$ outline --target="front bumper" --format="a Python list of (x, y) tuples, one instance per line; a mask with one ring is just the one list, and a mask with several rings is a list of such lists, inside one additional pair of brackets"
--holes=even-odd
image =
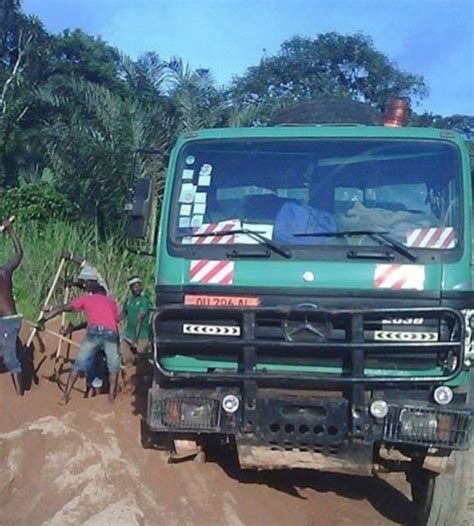
[[(353, 456), (356, 448), (359, 454), (364, 450), (372, 455), (375, 444), (391, 447), (411, 446), (423, 450), (437, 449), (446, 451), (468, 449), (472, 422), (471, 412), (464, 406), (445, 408), (428, 404), (421, 405), (403, 401), (389, 402), (389, 412), (383, 420), (372, 417), (369, 410), (370, 401), (356, 408), (344, 397), (331, 398), (306, 395), (258, 394), (249, 405), (238, 389), (179, 389), (161, 390), (155, 387), (149, 391), (147, 424), (154, 431), (164, 431), (176, 434), (221, 434), (234, 436), (238, 444), (250, 446), (265, 446), (275, 451), (295, 451), (317, 453), (341, 458)], [(232, 393), (240, 402), (237, 410), (232, 414), (223, 409), (223, 397)]]

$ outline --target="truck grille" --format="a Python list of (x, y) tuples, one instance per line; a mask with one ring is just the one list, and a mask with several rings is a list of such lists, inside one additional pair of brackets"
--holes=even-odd
[[(339, 383), (375, 384), (389, 380), (395, 383), (421, 382), (430, 384), (453, 379), (461, 372), (464, 360), (464, 344), (465, 322), (459, 312), (448, 308), (422, 308), (327, 310), (310, 308), (303, 305), (297, 308), (257, 308), (249, 310), (226, 308), (206, 308), (176, 305), (163, 308), (154, 317), (154, 339), (157, 351), (157, 360), (163, 373), (168, 373), (161, 358), (183, 355), (204, 360), (218, 360), (226, 364), (223, 371), (214, 370), (201, 373), (206, 377), (233, 379), (264, 378), (268, 380), (294, 377), (298, 382)], [(199, 329), (198, 334), (187, 334), (185, 328), (191, 323)], [(321, 368), (318, 373), (310, 372), (308, 366)], [(272, 366), (276, 364), (280, 365), (280, 374)], [(200, 373), (187, 372), (197, 378)]]

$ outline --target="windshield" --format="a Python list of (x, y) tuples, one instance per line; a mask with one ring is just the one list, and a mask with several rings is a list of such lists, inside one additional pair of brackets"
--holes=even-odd
[[(352, 245), (381, 246), (381, 236), (368, 235), (372, 231), (382, 232), (400, 244), (413, 249), (451, 250), (457, 245), (460, 227), (460, 198), (457, 149), (446, 142), (423, 140), (401, 140), (339, 139), (291, 139), (208, 140), (190, 142), (181, 150), (178, 161), (171, 229), (173, 241), (184, 244), (211, 244), (254, 245), (260, 241), (246, 231), (251, 230), (278, 244), (292, 249)], [(215, 232), (242, 231), (220, 236)]]

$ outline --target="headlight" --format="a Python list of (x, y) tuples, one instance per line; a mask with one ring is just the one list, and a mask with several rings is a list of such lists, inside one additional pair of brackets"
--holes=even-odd
[(438, 437), (438, 420), (435, 413), (420, 411), (414, 411), (403, 409), (400, 414), (400, 436), (405, 439), (419, 441), (436, 441)]
[(474, 309), (465, 309), (460, 312), (463, 314), (465, 321), (465, 364), (470, 367), (474, 362)]
[(161, 401), (161, 421), (162, 425), (172, 428), (199, 429), (211, 429), (216, 427), (217, 423), (217, 417), (218, 401), (210, 398), (189, 396), (191, 397), (171, 397)]
[(225, 411), (230, 414), (231, 414), (235, 413), (238, 409), (240, 404), (239, 398), (233, 394), (229, 394), (224, 397), (222, 401), (222, 406), (224, 410)]
[(387, 402), (383, 400), (375, 400), (377, 401), (373, 401), (370, 405), (370, 411), (371, 415), (375, 418), (383, 419), (388, 413), (389, 408)]
[(453, 392), (451, 388), (447, 386), (440, 386), (435, 389), (433, 393), (433, 397), (436, 403), (440, 405), (446, 405), (450, 403), (452, 401), (453, 397)]

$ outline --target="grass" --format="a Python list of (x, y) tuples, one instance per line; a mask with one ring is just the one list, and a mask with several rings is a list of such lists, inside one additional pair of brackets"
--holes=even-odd
[[(24, 314), (27, 319), (33, 320), (37, 317), (57, 269), (63, 252), (67, 250), (84, 258), (97, 269), (107, 282), (110, 294), (122, 303), (128, 292), (127, 279), (133, 275), (138, 275), (143, 279), (146, 291), (153, 299), (154, 258), (134, 255), (127, 250), (117, 237), (111, 236), (104, 240), (99, 240), (93, 227), (72, 223), (53, 221), (46, 224), (40, 224), (33, 222), (17, 225), (16, 230), (24, 249), (24, 257), (20, 266), (13, 275), (14, 293), (18, 311)], [(0, 265), (5, 263), (13, 253), (12, 244), (8, 236), (2, 235), (0, 239)], [(58, 287), (51, 303), (54, 304), (63, 302), (62, 287)], [(72, 277), (77, 277), (79, 267), (73, 263), (69, 267)]]

